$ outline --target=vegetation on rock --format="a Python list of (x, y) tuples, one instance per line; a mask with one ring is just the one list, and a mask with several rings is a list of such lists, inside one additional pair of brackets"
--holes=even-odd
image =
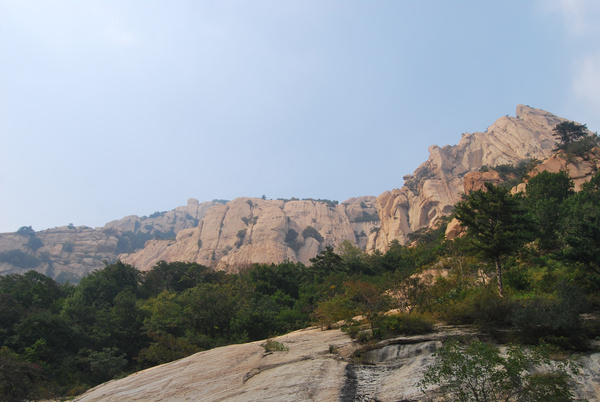
[[(431, 385), (439, 386), (437, 393), (444, 396), (444, 400), (467, 401), (568, 401), (573, 397), (568, 380), (570, 374), (577, 369), (572, 360), (551, 362), (549, 350), (542, 348), (525, 348), (518, 346), (509, 347), (504, 357), (496, 346), (480, 341), (475, 341), (463, 346), (457, 340), (446, 343), (437, 353), (438, 361), (426, 371), (424, 378), (418, 385), (424, 390)], [(537, 371), (531, 372), (535, 367)]]

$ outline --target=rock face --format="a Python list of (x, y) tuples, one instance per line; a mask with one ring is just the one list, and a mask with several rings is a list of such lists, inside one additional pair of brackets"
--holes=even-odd
[[(65, 281), (77, 281), (87, 273), (103, 266), (103, 261), (110, 261), (114, 260), (118, 242), (117, 237), (108, 235), (100, 231), (85, 227), (64, 226), (39, 232), (29, 235), (25, 234), (5, 233), (0, 235), (0, 248), (4, 257), (0, 265), (0, 274), (22, 273), (30, 269), (34, 269), (48, 276)], [(31, 247), (34, 242), (38, 246)]]
[(0, 233), (0, 275), (23, 272), (33, 269), (58, 280), (76, 282), (89, 272), (102, 268), (105, 262), (111, 263), (117, 260), (121, 254), (143, 248), (146, 241), (155, 237), (175, 237), (176, 233), (184, 229), (195, 227), (210, 207), (221, 204), (217, 202), (207, 202), (200, 204), (196, 199), (190, 199), (186, 207), (180, 207), (168, 212), (158, 212), (148, 217), (128, 216), (122, 219), (110, 222), (103, 227), (93, 229), (85, 226), (76, 227), (71, 225), (36, 232), (28, 231), (21, 233)]
[(378, 197), (376, 203), (381, 223), (381, 229), (369, 237), (367, 249), (385, 251), (392, 240), (397, 240), (402, 244), (408, 241), (407, 235), (417, 229), (434, 226), (439, 218), (451, 212), (454, 204), (460, 200), (460, 195), (465, 191), (463, 178), (466, 174), (480, 169), (483, 165), (492, 166), (503, 164), (513, 164), (526, 159), (547, 159), (556, 145), (551, 129), (564, 120), (550, 113), (519, 104), (515, 117), (506, 116), (499, 119), (483, 133), (479, 132), (472, 134), (464, 133), (458, 145), (439, 147), (434, 145), (429, 148), (430, 158), (418, 167), (413, 174), (404, 177), (404, 187), (385, 192)]
[(278, 263), (287, 260), (306, 263), (327, 245), (336, 246), (346, 240), (365, 248), (368, 233), (379, 225), (379, 221), (374, 204), (376, 198), (367, 196), (348, 200), (340, 205), (330, 202), (310, 200), (267, 200), (251, 198), (238, 198), (224, 205), (213, 206), (195, 228), (182, 230), (178, 233), (175, 241), (163, 240), (156, 240), (148, 242), (143, 250), (121, 257), (123, 262), (129, 263), (142, 270), (149, 269), (161, 260), (195, 262), (220, 269), (229, 270), (254, 263)]
[(336, 401), (344, 383), (345, 364), (338, 355), (329, 353), (329, 346), (343, 348), (351, 344), (350, 339), (340, 331), (311, 330), (295, 332), (275, 339), (288, 347), (290, 351), (268, 352), (261, 346), (262, 342), (228, 346), (199, 353), (184, 359), (149, 369), (97, 387), (74, 400), (79, 402), (96, 401), (176, 401), (180, 400), (205, 401)]
[(147, 217), (129, 216), (111, 222), (100, 228), (66, 226), (37, 232), (13, 233), (0, 234), (0, 274), (21, 273), (33, 269), (61, 281), (76, 282), (86, 274), (118, 259), (145, 271), (161, 260), (194, 262), (230, 271), (254, 263), (278, 263), (287, 260), (306, 263), (327, 246), (336, 246), (346, 240), (365, 249), (368, 233), (380, 225), (373, 195), (350, 199), (340, 205), (335, 202), (323, 200), (267, 200), (251, 198), (241, 198), (228, 202), (200, 202), (191, 198), (187, 205), (168, 212), (158, 212)]
[[(597, 173), (600, 168), (600, 147), (595, 147), (592, 151), (584, 157), (575, 156), (569, 157), (562, 152), (557, 152), (537, 166), (530, 172), (529, 176), (534, 177), (541, 172), (546, 171), (553, 173), (557, 173), (561, 171), (567, 172), (573, 181), (575, 191), (579, 191), (584, 183), (588, 182)], [(521, 183), (514, 191), (524, 191), (527, 183)]]
[[(347, 335), (338, 330), (323, 331), (316, 329), (297, 331), (274, 339), (290, 350), (269, 352), (262, 347), (263, 341), (240, 345), (233, 345), (202, 352), (180, 360), (145, 370), (122, 379), (111, 381), (90, 390), (74, 400), (80, 402), (103, 401), (180, 401), (184, 400), (205, 401), (326, 401), (413, 401), (426, 400), (425, 396), (415, 385), (435, 359), (434, 354), (444, 339), (451, 337), (473, 337), (475, 333), (455, 328), (445, 328), (435, 333), (423, 336), (403, 337), (385, 341), (373, 346), (364, 354), (364, 364), (351, 363), (350, 355), (359, 347)], [(600, 396), (600, 353), (580, 357), (581, 372), (574, 380), (575, 397), (579, 400), (598, 400)]]

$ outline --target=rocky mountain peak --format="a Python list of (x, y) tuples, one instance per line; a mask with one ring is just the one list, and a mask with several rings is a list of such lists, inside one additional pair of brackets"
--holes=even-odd
[(440, 147), (436, 145), (429, 147), (429, 159), (419, 166), (412, 175), (404, 176), (404, 187), (381, 194), (377, 199), (376, 203), (381, 222), (381, 230), (370, 239), (367, 249), (385, 251), (393, 239), (405, 244), (408, 240), (407, 234), (420, 228), (433, 226), (440, 217), (449, 214), (464, 191), (464, 183), (463, 178), (467, 173), (479, 170), (483, 165), (494, 166), (505, 164), (514, 164), (526, 159), (547, 159), (551, 154), (556, 142), (551, 131), (555, 126), (565, 120), (543, 110), (519, 104), (516, 117), (504, 116), (489, 126), (485, 132), (464, 133), (457, 145)]

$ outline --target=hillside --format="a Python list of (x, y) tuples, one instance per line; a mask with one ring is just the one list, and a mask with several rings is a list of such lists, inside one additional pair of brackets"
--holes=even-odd
[(18, 273), (33, 269), (62, 281), (75, 281), (90, 272), (118, 259), (133, 264), (141, 270), (149, 270), (158, 260), (195, 262), (223, 270), (235, 270), (244, 265), (288, 260), (306, 263), (327, 245), (336, 246), (346, 240), (366, 251), (376, 250), (385, 251), (393, 239), (406, 244), (408, 234), (421, 228), (433, 226), (440, 217), (449, 214), (464, 190), (464, 175), (488, 165), (508, 164), (531, 158), (544, 159), (549, 158), (555, 143), (551, 129), (564, 119), (542, 110), (519, 105), (515, 117), (506, 116), (499, 119), (484, 132), (464, 133), (457, 146), (431, 146), (429, 159), (419, 166), (412, 175), (404, 176), (404, 187), (385, 192), (377, 197), (365, 196), (350, 199), (341, 203), (325, 200), (267, 200), (252, 198), (239, 198), (228, 202), (222, 201), (202, 202), (190, 198), (187, 205), (146, 217), (130, 216), (107, 223), (104, 227), (96, 228), (67, 226), (35, 232), (7, 233), (0, 234), (0, 274)]

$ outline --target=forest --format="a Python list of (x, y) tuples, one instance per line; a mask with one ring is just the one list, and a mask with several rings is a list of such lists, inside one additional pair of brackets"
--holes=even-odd
[[(78, 284), (60, 284), (36, 271), (0, 276), (0, 397), (4, 400), (41, 399), (74, 396), (100, 383), (215, 347), (264, 339), (316, 324), (326, 329), (343, 320), (343, 329), (362, 342), (398, 335), (431, 331), (435, 323), (470, 324), (501, 342), (534, 345), (544, 343), (569, 351), (587, 351), (588, 340), (600, 336), (600, 321), (581, 318), (600, 309), (600, 172), (577, 193), (568, 174), (543, 172), (528, 180), (526, 193), (512, 194), (506, 186), (486, 184), (484, 189), (473, 192), (456, 205), (455, 211), (435, 228), (412, 233), (408, 246), (393, 242), (387, 252), (364, 252), (347, 241), (336, 248), (327, 246), (306, 265), (292, 262), (246, 266), (237, 273), (226, 273), (193, 263), (161, 262), (145, 273), (118, 261), (84, 277)], [(465, 228), (465, 234), (449, 241), (445, 237), (446, 224), (455, 217)], [(365, 319), (360, 323), (351, 320), (358, 315)]]

